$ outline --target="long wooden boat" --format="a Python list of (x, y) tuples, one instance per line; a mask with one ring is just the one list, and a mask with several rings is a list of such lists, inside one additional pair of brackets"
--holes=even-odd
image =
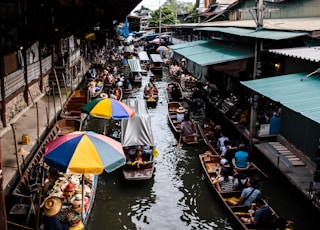
[(173, 65), (173, 64), (169, 66), (169, 73), (172, 78), (178, 81), (180, 81), (181, 73), (182, 75), (182, 67), (181, 67), (177, 65)]
[(181, 86), (178, 82), (170, 81), (172, 82), (167, 83), (166, 92), (167, 101), (169, 102), (178, 101), (182, 101), (183, 99), (183, 94)]
[[(9, 219), (14, 219), (18, 216), (18, 220), (24, 220), (22, 224), (31, 229), (38, 229), (37, 223), (41, 224), (40, 208), (49, 197), (58, 197), (64, 200), (64, 194), (62, 192), (69, 183), (74, 183), (75, 191), (79, 190), (80, 175), (64, 174), (52, 169), (44, 163), (43, 158), (47, 144), (51, 141), (62, 135), (65, 135), (74, 131), (79, 130), (80, 125), (80, 121), (76, 120), (67, 120), (63, 119), (57, 121), (53, 126), (38, 149), (34, 154), (13, 191), (12, 194), (14, 201), (9, 213)], [(90, 211), (93, 204), (98, 179), (98, 175), (86, 175), (85, 180), (86, 182), (85, 189), (87, 196), (87, 203), (85, 212), (83, 213), (82, 220), (76, 219), (70, 221), (75, 225), (80, 224), (86, 224), (89, 218)], [(68, 209), (69, 207), (67, 202), (63, 202), (63, 210)], [(69, 193), (71, 202), (75, 197), (75, 193)]]
[[(232, 190), (232, 188), (223, 189), (220, 193), (213, 182), (217, 175), (216, 170), (219, 168), (221, 157), (217, 155), (212, 154), (210, 150), (204, 153), (199, 155), (200, 162), (204, 173), (207, 180), (212, 190), (219, 199), (229, 213), (237, 224), (237, 229), (245, 229), (243, 230), (252, 229), (258, 229), (253, 225), (244, 224), (239, 218), (249, 216), (248, 207), (244, 206), (232, 206), (228, 204), (226, 200), (232, 197), (240, 197), (242, 191), (238, 190)], [(271, 211), (276, 219), (278, 216), (270, 206)]]
[[(212, 153), (216, 155), (219, 155), (217, 148), (216, 141), (212, 141), (213, 135), (212, 137), (212, 132), (209, 127), (210, 127), (209, 123), (207, 122), (198, 122), (197, 125), (199, 132), (202, 138)], [(241, 169), (235, 168), (235, 170), (239, 173), (249, 174), (253, 175), (253, 174), (261, 176), (267, 178), (268, 176), (256, 165), (252, 162), (250, 162), (250, 166), (249, 167), (245, 169)], [(232, 164), (231, 162), (228, 163)]]
[(62, 108), (60, 115), (60, 118), (65, 119), (81, 119), (81, 113), (80, 108), (85, 105), (88, 101), (88, 94), (87, 90), (76, 90), (71, 94)]
[(143, 96), (146, 101), (148, 106), (155, 106), (157, 104), (159, 96), (158, 94), (158, 90), (155, 84), (154, 84), (150, 82), (145, 85), (143, 93)]
[[(95, 98), (99, 97), (99, 95), (103, 92), (104, 88), (104, 84), (102, 80), (98, 80), (98, 82), (94, 84), (94, 86), (89, 84), (92, 84), (90, 83), (89, 82), (88, 91), (88, 95), (90, 100)], [(89, 88), (93, 88), (93, 90), (91, 89)]]
[[(186, 144), (190, 145), (199, 143), (197, 136), (192, 135), (186, 136), (182, 136), (181, 129), (181, 122), (178, 122), (177, 120), (177, 116), (178, 112), (176, 111), (180, 108), (183, 108), (182, 104), (179, 102), (169, 102), (168, 105), (168, 120), (171, 127), (176, 137), (178, 137), (180, 143), (180, 138)], [(195, 127), (196, 133), (198, 133), (197, 128), (194, 121), (190, 118), (191, 121), (194, 127)], [(188, 111), (186, 110), (185, 110), (186, 112)]]
[(148, 113), (146, 101), (142, 99), (135, 99), (131, 98), (129, 99), (125, 99), (123, 102), (132, 108), (133, 108), (135, 112), (135, 116), (129, 119), (123, 119), (121, 122), (121, 140), (127, 159), (126, 164), (122, 168), (123, 175), (126, 180), (146, 180), (152, 178), (154, 170), (155, 164), (155, 154), (156, 152), (153, 134), (151, 126), (151, 118)]

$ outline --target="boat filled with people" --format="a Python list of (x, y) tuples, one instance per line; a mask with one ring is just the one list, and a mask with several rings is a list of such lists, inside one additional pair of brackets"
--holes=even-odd
[(126, 180), (146, 180), (152, 178), (154, 170), (155, 164), (155, 158), (157, 154), (153, 133), (151, 125), (151, 118), (148, 112), (146, 101), (142, 99), (129, 98), (122, 101), (124, 103), (135, 110), (135, 115), (129, 119), (123, 119), (121, 122), (121, 142), (125, 152), (126, 156), (126, 164), (122, 168), (123, 175)]

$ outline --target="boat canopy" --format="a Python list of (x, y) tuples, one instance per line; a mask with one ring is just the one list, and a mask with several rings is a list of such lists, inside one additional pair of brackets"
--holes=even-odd
[(150, 54), (150, 57), (152, 61), (152, 62), (156, 63), (154, 62), (162, 63), (163, 61), (160, 55), (161, 54)]
[(148, 113), (146, 101), (142, 99), (136, 99), (132, 98), (121, 101), (131, 107), (135, 112), (134, 118), (126, 119), (121, 120), (121, 142), (124, 147), (140, 145), (144, 146), (147, 145), (151, 146), (155, 146), (153, 134), (151, 126), (151, 118)]
[(140, 60), (138, 59), (128, 59), (128, 63), (131, 70), (131, 72), (140, 72), (142, 71), (140, 63)]

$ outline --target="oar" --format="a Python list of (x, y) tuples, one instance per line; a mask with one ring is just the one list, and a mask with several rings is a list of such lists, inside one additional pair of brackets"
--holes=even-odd
[(177, 146), (177, 148), (180, 148), (182, 136), (182, 134), (180, 134), (179, 139)]

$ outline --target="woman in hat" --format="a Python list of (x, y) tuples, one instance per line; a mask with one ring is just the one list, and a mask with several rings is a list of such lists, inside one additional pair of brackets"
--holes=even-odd
[(180, 123), (184, 120), (185, 113), (185, 109), (183, 107), (179, 107), (177, 110), (177, 122)]
[(43, 218), (44, 224), (44, 229), (49, 230), (67, 230), (69, 229), (69, 225), (61, 222), (60, 219), (59, 213), (60, 213), (62, 206), (62, 202), (59, 198), (55, 197), (50, 197), (45, 201), (43, 209), (44, 215), (44, 220)]

